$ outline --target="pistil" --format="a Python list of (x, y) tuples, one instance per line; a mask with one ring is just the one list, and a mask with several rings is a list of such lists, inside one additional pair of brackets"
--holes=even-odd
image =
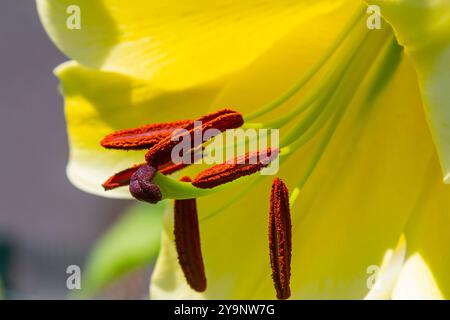
[(159, 186), (152, 182), (154, 175), (155, 177), (156, 169), (148, 164), (142, 166), (131, 176), (129, 188), (131, 195), (138, 200), (154, 204), (158, 202), (162, 199), (162, 195)]

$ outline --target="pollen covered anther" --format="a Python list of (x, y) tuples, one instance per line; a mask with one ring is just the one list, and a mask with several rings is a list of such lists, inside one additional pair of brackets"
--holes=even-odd
[(213, 188), (220, 185), (231, 182), (241, 177), (253, 174), (268, 166), (278, 155), (278, 149), (271, 150), (270, 148), (262, 151), (251, 152), (221, 164), (216, 165), (201, 172), (196, 176), (192, 182), (193, 185), (199, 188), (206, 189)]
[(107, 191), (120, 187), (125, 186), (130, 184), (130, 181), (133, 174), (141, 167), (147, 163), (141, 163), (143, 164), (138, 164), (131, 167), (123, 170), (115, 174), (102, 184), (103, 188)]
[[(206, 290), (207, 283), (201, 250), (199, 227), (196, 200), (194, 199), (187, 199), (185, 200), (175, 200), (174, 205), (174, 231), (176, 248), (179, 262), (189, 286), (196, 291), (201, 292)], [(188, 183), (190, 181), (189, 177), (185, 177), (180, 180)]]
[[(169, 135), (152, 147), (150, 148), (145, 157), (148, 163), (157, 167), (172, 160), (171, 159), (172, 149), (181, 141), (185, 138), (188, 138), (195, 143), (194, 134), (201, 134), (201, 138), (206, 130), (214, 129), (218, 132), (223, 132), (228, 129), (234, 129), (243, 125), (244, 121), (242, 115), (235, 111), (227, 109), (223, 109), (204, 116), (191, 122), (187, 125), (178, 133), (173, 136)], [(192, 144), (190, 153), (194, 153), (199, 147), (199, 145)], [(201, 123), (201, 126), (196, 127), (196, 123)], [(203, 140), (198, 142), (203, 143)]]
[(180, 163), (175, 164), (171, 162), (166, 164), (165, 164), (158, 167), (158, 171), (162, 174), (165, 175), (169, 175), (174, 173), (187, 167), (190, 164)]
[(272, 272), (272, 276), (278, 300), (279, 299), (288, 299), (291, 294), (290, 290), (291, 260), (292, 245), (291, 234), (291, 221), (289, 205), (289, 195), (287, 187), (282, 180), (276, 178), (273, 182), (271, 191), (269, 221), (269, 239), (270, 257)]
[[(125, 186), (130, 185), (131, 178), (134, 173), (139, 170), (143, 166), (148, 164), (146, 163), (140, 163), (142, 164), (137, 164), (129, 168), (123, 170), (115, 174), (106, 180), (102, 185), (105, 191), (113, 190), (114, 189)], [(164, 175), (169, 175), (183, 169), (189, 165), (182, 163), (175, 164), (171, 162), (158, 167), (158, 171)]]
[(156, 172), (155, 168), (147, 164), (142, 166), (131, 176), (129, 188), (131, 195), (138, 200), (154, 204), (158, 202), (162, 199), (162, 194), (160, 189), (152, 180)]
[(144, 125), (140, 127), (130, 129), (120, 130), (106, 136), (101, 142), (102, 146), (109, 149), (130, 150), (142, 150), (150, 148), (168, 136), (170, 136), (174, 130), (185, 127), (190, 124), (193, 120), (182, 120), (168, 123), (160, 123)]

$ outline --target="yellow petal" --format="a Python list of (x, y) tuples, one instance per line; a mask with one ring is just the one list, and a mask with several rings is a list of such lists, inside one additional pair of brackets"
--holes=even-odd
[[(297, 25), (323, 13), (331, 12), (344, 1), (318, 0), (242, 0), (238, 1), (226, 0), (173, 0), (167, 1), (145, 0), (136, 0), (131, 4), (122, 0), (37, 0), (37, 6), (43, 24), (47, 32), (58, 47), (71, 58), (86, 66), (126, 74), (143, 79), (152, 79), (154, 86), (169, 89), (182, 88), (215, 79), (234, 72), (246, 66)], [(81, 12), (80, 30), (67, 28), (67, 19), (71, 19), (71, 15), (67, 13), (67, 7), (77, 5)]]
[(404, 45), (407, 53), (411, 57), (417, 71), (425, 108), (434, 140), (438, 151), (445, 183), (450, 183), (450, 93), (448, 89), (450, 81), (450, 2), (446, 0), (427, 1), (423, 0), (375, 0), (369, 2), (380, 5), (382, 15), (388, 20), (396, 32), (399, 42)]
[[(80, 189), (103, 196), (129, 198), (127, 188), (104, 192), (100, 186), (110, 175), (136, 163), (142, 162), (143, 152), (125, 152), (105, 150), (99, 146), (99, 141), (106, 135), (115, 130), (138, 126), (147, 123), (162, 122), (198, 116), (210, 109), (222, 108), (228, 106), (244, 111), (255, 107), (242, 96), (242, 101), (230, 101), (226, 103), (217, 98), (218, 93), (223, 91), (224, 85), (230, 86), (238, 77), (229, 77), (199, 86), (186, 89), (169, 90), (158, 87), (157, 81), (140, 80), (124, 74), (87, 68), (76, 62), (69, 62), (57, 68), (56, 73), (61, 81), (65, 101), (70, 150), (70, 156), (67, 172), (70, 179)], [(285, 43), (284, 49), (294, 46), (295, 50), (284, 50), (292, 60), (297, 60), (295, 64), (296, 72), (286, 73), (285, 80), (293, 81), (313, 62), (316, 55), (331, 42), (339, 31), (335, 26), (341, 27), (358, 6), (341, 6), (339, 12), (335, 9), (337, 4), (326, 6), (326, 11), (334, 10), (328, 15), (320, 15), (315, 24), (315, 32), (303, 33), (306, 37), (298, 39), (308, 42), (312, 39), (316, 39), (306, 51), (301, 43)], [(272, 85), (270, 90), (264, 90), (264, 95), (257, 93), (253, 102), (265, 101), (256, 99), (271, 99), (273, 94), (280, 94), (276, 90), (281, 88), (278, 83)], [(48, 6), (57, 13), (64, 2), (53, 2), (49, 3), (37, 2), (41, 9)], [(279, 61), (271, 61), (266, 67), (266, 78), (268, 70), (275, 67), (279, 70), (289, 70), (289, 65), (279, 65)], [(290, 33), (297, 34), (309, 26), (309, 20), (302, 22), (299, 27)], [(201, 68), (194, 73), (195, 77), (203, 73)], [(204, 67), (210, 68), (209, 62), (204, 60)], [(70, 39), (71, 34), (64, 34), (64, 39)], [(259, 88), (262, 83), (259, 79), (255, 88)], [(327, 29), (333, 31), (328, 34), (323, 31)], [(88, 2), (94, 6), (99, 6), (93, 2)], [(191, 77), (187, 72), (183, 77)], [(84, 48), (81, 53), (90, 51)], [(278, 50), (276, 45), (271, 50)], [(293, 56), (300, 51), (301, 55)], [(334, 18), (331, 24), (330, 16)], [(69, 32), (78, 32), (76, 29)]]
[[(364, 297), (369, 293), (367, 267), (371, 265), (381, 265), (388, 249), (395, 248), (406, 222), (421, 192), (423, 180), (435, 151), (425, 118), (413, 66), (407, 58), (403, 60), (387, 86), (373, 103), (362, 110), (361, 101), (356, 100), (350, 107), (327, 148), (324, 155), (299, 196), (293, 211), (292, 298), (334, 298), (343, 299)], [(200, 226), (208, 289), (201, 297), (213, 299), (230, 298), (240, 299), (247, 298), (271, 299), (275, 297), (271, 276), (267, 238), (269, 198), (271, 178), (267, 177), (260, 185), (252, 188), (245, 184), (235, 190), (199, 200)], [(315, 48), (316, 42), (301, 42), (308, 37), (298, 29), (258, 60), (228, 86), (213, 104), (218, 104), (245, 101), (245, 105), (256, 106), (267, 100), (268, 96), (288, 87), (294, 77), (304, 73), (311, 58), (301, 47)], [(177, 297), (198, 298), (198, 294), (186, 289), (182, 295), (172, 278), (164, 278), (173, 273), (179, 281), (182, 273), (176, 263), (169, 219), (163, 245), (170, 254), (160, 256), (153, 277), (152, 298), (168, 297), (172, 290), (177, 290)], [(308, 165), (308, 160), (318, 142), (314, 140), (282, 166), (279, 176), (286, 181), (291, 190)], [(281, 59), (287, 67), (278, 69), (270, 66)], [(319, 19), (316, 24), (309, 24), (309, 30), (314, 30), (318, 23), (327, 23)], [(229, 203), (239, 193), (242, 197), (237, 201)], [(440, 165), (435, 159), (432, 165), (436, 168)], [(300, 42), (302, 46), (291, 46)]]
[(406, 243), (405, 236), (402, 234), (395, 249), (389, 249), (384, 256), (381, 266), (374, 265), (367, 267), (367, 272), (369, 276), (367, 284), (370, 289), (369, 293), (365, 297), (366, 300), (386, 300), (392, 298), (392, 292), (395, 286), (404, 262), (406, 251)]
[[(151, 287), (152, 298), (157, 299), (165, 299), (169, 300), (180, 299), (202, 299), (204, 294), (196, 292), (189, 287), (181, 270), (178, 265), (178, 259), (174, 244), (173, 237), (168, 236), (174, 233), (166, 229), (162, 236), (160, 253), (158, 259), (158, 277), (155, 277), (151, 283)], [(170, 228), (173, 224), (168, 224), (166, 219), (166, 228)], [(169, 217), (173, 215), (171, 211), (171, 214), (165, 217)], [(187, 292), (189, 292), (189, 296), (187, 297)]]
[(129, 198), (128, 188), (121, 188), (107, 192), (103, 191), (101, 184), (111, 175), (135, 164), (143, 162), (145, 152), (109, 150), (103, 149), (99, 143), (104, 136), (116, 130), (134, 127), (148, 123), (165, 122), (184, 118), (188, 119), (203, 114), (217, 93), (218, 88), (213, 86), (182, 90), (174, 92), (156, 90), (147, 82), (135, 79), (116, 73), (97, 71), (83, 67), (74, 62), (70, 62), (60, 66), (56, 71), (56, 75), (60, 78), (63, 93), (65, 97), (65, 108), (68, 130), (70, 153), (70, 157), (67, 169), (68, 177), (74, 185), (85, 191), (103, 196), (112, 197)]
[(450, 258), (447, 253), (450, 245), (450, 236), (448, 229), (450, 222), (450, 186), (443, 184), (439, 181), (440, 171), (433, 163), (438, 160), (434, 156), (430, 161), (429, 169), (422, 185), (421, 194), (414, 206), (413, 214), (408, 222), (405, 232), (408, 250), (406, 263), (401, 272), (398, 282), (394, 291), (393, 298), (402, 299), (423, 299), (450, 298), (450, 276), (448, 271), (450, 267)]
[(423, 259), (419, 254), (415, 254), (407, 260), (400, 273), (399, 278), (392, 294), (392, 298), (396, 300), (434, 300), (443, 299), (442, 293), (440, 292), (439, 287), (435, 279), (432, 272)]

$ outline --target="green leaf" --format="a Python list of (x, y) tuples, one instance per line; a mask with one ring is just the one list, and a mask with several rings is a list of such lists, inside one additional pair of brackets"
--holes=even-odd
[(133, 206), (129, 211), (125, 212), (111, 229), (106, 232), (94, 247), (91, 253), (84, 271), (81, 290), (75, 293), (74, 298), (89, 298), (94, 296), (101, 290), (122, 276), (137, 268), (151, 264), (156, 258), (159, 251), (162, 228), (162, 215), (168, 202), (162, 202), (156, 205), (141, 204)]

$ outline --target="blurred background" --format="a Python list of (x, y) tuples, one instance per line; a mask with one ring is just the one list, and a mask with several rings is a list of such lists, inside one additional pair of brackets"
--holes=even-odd
[[(145, 298), (148, 290), (149, 265), (154, 258), (155, 252), (147, 253), (147, 248), (154, 239), (142, 239), (142, 256), (139, 261), (111, 261), (118, 258), (114, 250), (126, 250), (128, 236), (123, 236), (120, 244), (108, 243), (119, 237), (113, 237), (107, 233), (125, 233), (116, 226), (118, 218), (128, 214), (139, 219), (147, 219), (148, 215), (142, 215), (143, 208), (132, 208), (133, 213), (122, 213), (130, 208), (132, 202), (99, 198), (79, 191), (70, 184), (65, 175), (65, 167), (68, 155), (68, 151), (62, 98), (57, 91), (58, 83), (52, 73), (53, 68), (67, 59), (51, 43), (40, 24), (33, 0), (2, 0), (0, 14), (0, 134), (1, 156), (0, 168), (2, 183), (0, 195), (0, 275), (3, 298), (16, 299), (63, 299), (72, 294), (66, 287), (66, 268), (70, 265), (77, 265), (81, 267), (83, 278), (85, 271), (91, 273), (91, 281), (98, 281), (90, 295), (100, 298)], [(97, 259), (90, 271), (84, 269), (93, 246), (97, 246)], [(123, 229), (132, 232), (134, 218), (130, 218)], [(127, 274), (113, 281), (117, 274)], [(152, 226), (152, 221), (146, 221)]]

